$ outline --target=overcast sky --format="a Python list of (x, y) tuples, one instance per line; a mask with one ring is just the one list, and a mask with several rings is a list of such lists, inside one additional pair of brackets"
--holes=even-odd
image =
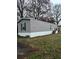
[(51, 3), (56, 4), (60, 4), (61, 2), (61, 0), (50, 0)]

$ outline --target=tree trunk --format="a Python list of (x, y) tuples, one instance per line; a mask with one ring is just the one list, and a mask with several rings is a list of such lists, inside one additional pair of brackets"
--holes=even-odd
[(57, 35), (58, 31), (58, 22), (57, 24), (57, 28), (55, 32)]

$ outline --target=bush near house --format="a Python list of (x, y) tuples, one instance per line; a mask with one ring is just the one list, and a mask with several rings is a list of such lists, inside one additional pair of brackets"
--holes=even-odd
[[(30, 44), (28, 45), (34, 48), (39, 48), (39, 51), (33, 52), (30, 53), (27, 57), (27, 59), (61, 59), (61, 34), (53, 34), (51, 35), (43, 36), (32, 38), (24, 38), (18, 37), (17, 42), (24, 43), (25, 45)], [(28, 54), (28, 53), (27, 52), (27, 54)]]

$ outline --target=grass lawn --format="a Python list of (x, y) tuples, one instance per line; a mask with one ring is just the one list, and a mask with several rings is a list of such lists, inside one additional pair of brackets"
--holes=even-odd
[(34, 48), (39, 48), (39, 51), (34, 52), (30, 53), (27, 59), (61, 59), (61, 34), (52, 34), (54, 35), (40, 36), (42, 37), (28, 38), (23, 38), (19, 37), (18, 36), (17, 41), (23, 43), (27, 45), (28, 44)]

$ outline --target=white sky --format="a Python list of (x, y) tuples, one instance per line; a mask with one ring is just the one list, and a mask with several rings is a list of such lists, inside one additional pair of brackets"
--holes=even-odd
[(56, 4), (60, 4), (61, 2), (61, 0), (50, 0), (51, 3)]

